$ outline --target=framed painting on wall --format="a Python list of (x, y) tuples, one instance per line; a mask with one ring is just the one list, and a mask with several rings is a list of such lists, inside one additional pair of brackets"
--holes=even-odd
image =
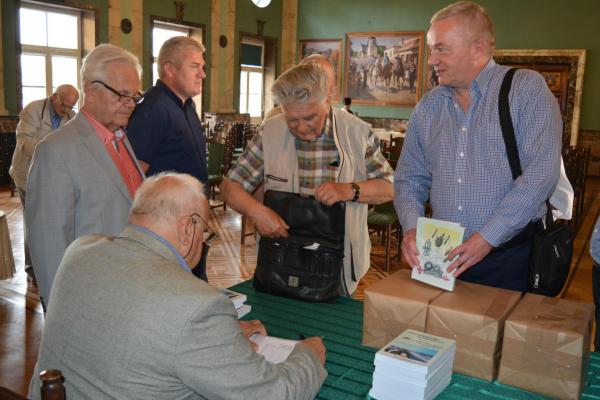
[(353, 32), (346, 34), (346, 47), (344, 96), (353, 98), (353, 104), (359, 104), (381, 106), (414, 106), (421, 95), (422, 89), (422, 71), (424, 40), (424, 32)]
[(300, 40), (300, 44), (299, 61), (304, 58), (313, 54), (320, 54), (326, 57), (332, 65), (335, 73), (335, 81), (334, 98), (331, 99), (333, 104), (339, 102), (340, 96), (341, 72), (341, 66), (340, 59), (342, 48), (342, 39), (307, 39), (305, 40)]
[(550, 90), (557, 99), (564, 122), (563, 139), (563, 144), (573, 146), (577, 144), (579, 127), (583, 81), (585, 69), (586, 49), (496, 49), (494, 53), (494, 58), (497, 63), (516, 67), (536, 70), (544, 77)]

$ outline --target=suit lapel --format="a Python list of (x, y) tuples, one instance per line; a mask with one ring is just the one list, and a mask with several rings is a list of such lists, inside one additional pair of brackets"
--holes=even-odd
[(98, 163), (105, 172), (109, 175), (111, 180), (130, 203), (132, 199), (131, 195), (120, 173), (115, 165), (113, 160), (110, 156), (93, 128), (82, 113), (78, 113), (72, 123), (80, 123), (82, 129), (78, 129), (84, 145), (91, 155)]

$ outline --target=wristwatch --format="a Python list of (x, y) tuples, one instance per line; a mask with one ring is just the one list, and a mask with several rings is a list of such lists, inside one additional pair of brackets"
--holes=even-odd
[(358, 200), (360, 193), (360, 186), (357, 184), (353, 182), (351, 184), (352, 189), (354, 192), (354, 196), (351, 201), (354, 202), (358, 201)]

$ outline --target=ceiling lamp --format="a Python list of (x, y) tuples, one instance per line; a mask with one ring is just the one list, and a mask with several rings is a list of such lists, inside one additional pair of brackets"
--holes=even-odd
[(268, 6), (271, 2), (271, 0), (252, 0), (252, 1), (256, 6), (260, 8), (264, 8)]

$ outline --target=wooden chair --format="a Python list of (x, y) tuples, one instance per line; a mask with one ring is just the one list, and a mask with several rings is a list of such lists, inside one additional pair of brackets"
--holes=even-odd
[[(207, 153), (208, 157), (207, 164), (210, 199), (215, 200), (216, 187), (219, 187), (222, 182), (225, 172), (224, 157), (225, 149), (225, 145), (220, 143), (215, 143), (209, 142), (207, 145)], [(222, 207), (226, 211), (226, 205), (224, 201), (220, 203), (211, 205), (211, 208)]]
[(369, 231), (376, 231), (382, 233), (382, 243), (385, 247), (384, 254), (372, 253), (372, 256), (383, 256), (385, 260), (384, 265), (385, 271), (389, 273), (390, 264), (392, 256), (391, 253), (391, 243), (394, 231), (397, 235), (396, 239), (397, 243), (396, 255), (393, 257), (399, 261), (401, 252), (400, 248), (401, 242), (401, 230), (396, 212), (392, 201), (373, 206), (375, 207), (369, 210), (367, 219)]
[[(65, 380), (60, 370), (51, 369), (40, 372), (40, 378), (42, 382), (41, 389), (41, 400), (66, 400), (65, 388), (63, 384)], [(7, 388), (0, 387), (0, 400), (27, 400), (27, 398)]]

